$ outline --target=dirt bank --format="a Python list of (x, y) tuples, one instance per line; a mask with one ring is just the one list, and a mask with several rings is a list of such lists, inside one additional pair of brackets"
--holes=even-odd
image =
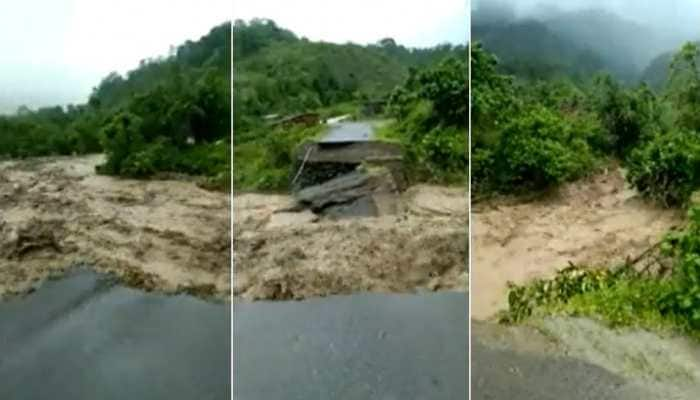
[(522, 283), (535, 277), (547, 276), (571, 262), (578, 264), (607, 265), (622, 262), (628, 257), (636, 256), (658, 240), (668, 229), (682, 222), (682, 212), (662, 209), (644, 202), (626, 186), (621, 170), (615, 168), (588, 179), (567, 185), (556, 191), (530, 201), (519, 199), (500, 199), (481, 202), (473, 205), (472, 244), (473, 248), (472, 269), (472, 318), (485, 319), (507, 306), (506, 281)]
[(95, 175), (95, 166), (103, 161), (101, 156), (87, 156), (5, 162), (0, 163), (0, 296), (24, 291), (51, 274), (60, 272), (77, 264), (84, 264), (96, 270), (115, 273), (132, 286), (169, 292), (184, 290), (198, 294), (228, 298), (230, 291), (229, 199), (227, 194), (200, 189), (192, 182), (170, 180), (138, 181)]
[(288, 196), (253, 194), (234, 195), (234, 295), (245, 300), (272, 299), (300, 299), (309, 297), (370, 291), (375, 292), (404, 292), (446, 290), (467, 290), (467, 203), (464, 189), (421, 185), (412, 187), (400, 196), (397, 215), (344, 219), (320, 218), (309, 211), (297, 212), (280, 212), (293, 201)]

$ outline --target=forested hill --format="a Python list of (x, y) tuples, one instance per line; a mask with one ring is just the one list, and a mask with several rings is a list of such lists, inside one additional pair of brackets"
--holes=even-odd
[[(675, 49), (672, 51), (664, 52), (653, 59), (649, 65), (645, 69), (642, 75), (641, 79), (655, 89), (658, 90), (662, 89), (668, 82), (670, 69), (674, 55), (679, 49)], [(695, 41), (694, 43), (700, 46), (700, 41)], [(700, 59), (695, 61), (700, 65)]]
[(211, 29), (209, 33), (194, 42), (190, 40), (172, 49), (171, 54), (165, 57), (142, 60), (138, 68), (130, 71), (124, 76), (112, 73), (103, 79), (95, 89), (90, 99), (91, 103), (98, 104), (104, 107), (110, 107), (122, 104), (136, 93), (143, 92), (173, 79), (174, 76), (185, 74), (200, 74), (206, 69), (214, 71), (217, 75), (228, 76), (230, 69), (231, 42), (230, 37), (230, 22), (225, 22)]
[(112, 72), (94, 90), (86, 104), (42, 108), (35, 111), (22, 107), (15, 116), (0, 117), (0, 157), (22, 157), (92, 153), (102, 152), (107, 155), (107, 162), (98, 171), (106, 174), (137, 177), (146, 177), (161, 171), (180, 172), (213, 177), (216, 185), (226, 187), (229, 170), (229, 146), (226, 142), (230, 136), (230, 56), (231, 52), (230, 23), (226, 22), (215, 27), (199, 40), (187, 42), (173, 49), (169, 56), (142, 61), (139, 67), (122, 76)]
[(482, 42), (486, 48), (498, 56), (504, 71), (524, 78), (547, 78), (559, 76), (578, 78), (588, 77), (597, 72), (604, 71), (627, 83), (636, 83), (641, 77), (643, 71), (654, 57), (664, 51), (675, 49), (682, 41), (655, 31), (648, 27), (603, 10), (590, 10), (549, 13), (527, 18), (516, 18), (511, 11), (490, 8), (475, 11), (473, 18), (473, 40)]
[(273, 20), (255, 19), (248, 22), (238, 20), (234, 24), (234, 62), (235, 120), (236, 126), (245, 126), (248, 119), (274, 113), (279, 114), (305, 111), (354, 100), (384, 96), (405, 80), (410, 68), (430, 65), (450, 55), (467, 58), (466, 47), (446, 44), (424, 49), (412, 49), (398, 44), (389, 37), (373, 45), (343, 44), (310, 41), (278, 26)]

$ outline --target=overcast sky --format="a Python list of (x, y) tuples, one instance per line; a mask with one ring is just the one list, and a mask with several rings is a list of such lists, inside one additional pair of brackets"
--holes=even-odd
[(689, 36), (697, 34), (700, 30), (700, 1), (696, 0), (472, 0), (472, 7), (478, 7), (480, 3), (510, 3), (519, 15), (531, 15), (538, 12), (537, 10), (557, 8), (564, 10), (588, 9), (595, 8), (605, 9), (620, 15), (663, 31)]
[(13, 112), (22, 104), (35, 108), (41, 106), (85, 102), (92, 89), (105, 76), (112, 71), (123, 73), (138, 66), (139, 60), (167, 54), (171, 45), (178, 45), (188, 39), (196, 40), (216, 25), (231, 19), (232, 0), (121, 0), (117, 1), (95, 0), (2, 0), (3, 6), (0, 12), (0, 113)]
[(234, 19), (249, 20), (256, 17), (272, 19), (279, 25), (292, 31), (299, 36), (304, 36), (310, 39), (341, 43), (349, 41), (362, 44), (374, 43), (383, 38), (392, 37), (400, 44), (413, 47), (426, 47), (446, 42), (457, 43), (466, 43), (469, 30), (468, 21), (469, 15), (468, 0), (433, 0), (421, 1), (399, 0), (355, 0), (351, 1), (305, 0), (288, 1), (282, 0), (234, 0)]

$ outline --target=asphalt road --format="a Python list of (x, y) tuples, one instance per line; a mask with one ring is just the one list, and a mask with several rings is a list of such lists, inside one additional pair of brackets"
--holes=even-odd
[(292, 400), (296, 399), (395, 400), (463, 400), (467, 398), (467, 350), (468, 330), (466, 293), (443, 292), (417, 295), (402, 295), (362, 294), (332, 297), (296, 302), (262, 302), (234, 304), (234, 400)]
[(327, 135), (320, 140), (320, 143), (334, 143), (357, 142), (370, 141), (373, 136), (374, 129), (371, 123), (365, 122), (342, 122), (340, 123), (330, 125), (330, 129)]
[(496, 349), (484, 345), (476, 338), (472, 344), (472, 399), (477, 400), (602, 400), (621, 399), (619, 391), (624, 384), (625, 380), (599, 367), (577, 360), (563, 357), (543, 356), (516, 352), (512, 350)]
[(165, 296), (146, 293), (121, 287), (95, 274), (83, 272), (61, 280), (48, 282), (33, 294), (0, 303), (0, 399), (91, 399), (151, 399), (224, 400), (230, 398), (230, 305), (205, 302), (188, 296)]

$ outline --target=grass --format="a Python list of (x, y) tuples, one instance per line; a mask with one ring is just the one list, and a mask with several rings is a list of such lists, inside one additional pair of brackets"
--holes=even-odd
[(313, 141), (326, 133), (326, 127), (321, 125), (310, 127), (295, 126), (287, 129), (283, 128), (272, 129), (265, 127), (259, 127), (254, 132), (245, 134), (248, 140), (242, 143), (234, 140), (233, 153), (234, 188), (238, 191), (282, 191), (288, 189), (289, 184), (295, 163), (295, 150), (306, 141)]
[(560, 270), (552, 279), (538, 279), (522, 286), (512, 285), (509, 291), (509, 309), (499, 315), (502, 323), (519, 323), (534, 318), (553, 316), (587, 317), (603, 322), (612, 327), (633, 327), (661, 333), (681, 333), (700, 341), (700, 331), (691, 327), (683, 317), (675, 313), (664, 311), (662, 303), (674, 290), (674, 283), (671, 277), (657, 277), (640, 273), (627, 266), (612, 268), (590, 268), (578, 266)]

